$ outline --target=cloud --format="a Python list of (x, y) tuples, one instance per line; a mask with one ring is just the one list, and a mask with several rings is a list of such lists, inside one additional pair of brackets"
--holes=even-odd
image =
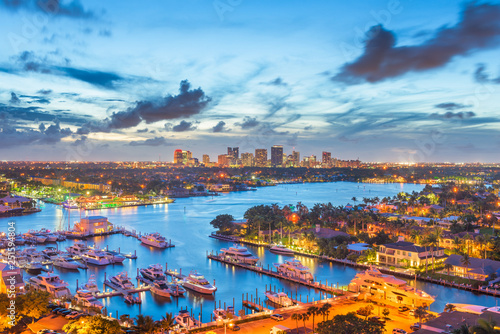
[(450, 102), (445, 102), (447, 103), (442, 103), (435, 105), (436, 108), (448, 110), (450, 111), (460, 109), (471, 107), (469, 105), (465, 105), (460, 103)]
[(229, 131), (229, 129), (227, 129), (226, 124), (224, 121), (220, 121), (212, 128), (212, 132), (214, 133), (218, 133), (225, 132)]
[(500, 84), (500, 76), (496, 78), (490, 79), (489, 74), (486, 73), (486, 66), (483, 64), (478, 64), (476, 69), (474, 73), (474, 79), (479, 83), (485, 84), (490, 83)]
[(241, 127), (241, 129), (249, 129), (257, 127), (260, 123), (256, 118), (256, 117), (253, 118), (249, 116), (245, 116), (242, 123), (234, 123), (237, 125)]
[(21, 101), (17, 95), (13, 92), (11, 92), (11, 99), (9, 101), (10, 105), (11, 104), (17, 105), (20, 104)]
[(52, 90), (50, 89), (42, 89), (37, 92), (39, 94), (48, 95), (52, 93)]
[(46, 122), (50, 122), (59, 120), (60, 122), (81, 125), (89, 121), (89, 116), (87, 115), (74, 114), (67, 112), (63, 110), (56, 110), (48, 111), (36, 106), (22, 107), (3, 104), (0, 103), (0, 114), (4, 114), (9, 115), (10, 118), (14, 120), (21, 120), (31, 122), (35, 122), (39, 121)]
[(470, 111), (466, 112), (452, 112), (450, 111), (443, 114), (439, 114), (435, 113), (430, 115), (431, 118), (451, 119), (465, 119), (470, 118), (476, 116), (475, 112)]
[(188, 122), (184, 120), (182, 120), (178, 125), (174, 125), (171, 127), (172, 131), (177, 132), (181, 132), (192, 131), (196, 129), (195, 122)]
[(107, 72), (69, 67), (55, 67), (55, 69), (61, 71), (65, 75), (71, 78), (75, 79), (95, 85), (107, 88), (114, 88), (116, 82), (123, 80), (123, 78), (117, 74), (111, 72)]
[(128, 144), (131, 146), (160, 146), (167, 145), (167, 142), (165, 138), (163, 137), (154, 137), (156, 138), (152, 138), (141, 141), (132, 141)]
[(62, 16), (66, 17), (87, 19), (94, 18), (95, 14), (91, 11), (85, 10), (79, 0), (64, 1), (56, 0), (0, 0), (0, 6), (11, 10), (16, 11), (21, 9), (33, 11), (39, 11), (52, 16)]
[(85, 144), (87, 140), (87, 136), (81, 136), (80, 139), (75, 140), (71, 145), (74, 146), (79, 146)]
[(8, 145), (0, 145), (0, 149), (10, 148), (18, 146), (37, 144), (54, 144), (59, 142), (63, 138), (70, 136), (72, 133), (69, 128), (61, 128), (59, 122), (55, 122), (47, 127), (42, 122), (37, 130), (33, 129), (25, 129), (19, 128), (12, 122), (3, 115), (3, 120), (0, 124), (0, 142), (4, 143), (8, 143)]
[(139, 129), (138, 128), (137, 133), (145, 133), (149, 131), (148, 128), (144, 128), (146, 129)]
[(289, 85), (285, 82), (283, 80), (281, 77), (278, 77), (268, 82), (263, 82), (260, 84), (275, 86), (285, 86)]
[(205, 95), (204, 91), (200, 88), (190, 90), (190, 84), (187, 80), (183, 80), (180, 84), (179, 94), (174, 96), (170, 95), (160, 99), (152, 101), (140, 101), (136, 102), (135, 106), (127, 109), (127, 110), (114, 113), (109, 117), (103, 120), (95, 122), (89, 122), (83, 126), (78, 131), (79, 134), (87, 134), (90, 132), (108, 132), (112, 130), (116, 130), (130, 128), (136, 126), (143, 121), (148, 124), (164, 120), (183, 118), (187, 118), (200, 113), (209, 105), (211, 98)]
[(99, 31), (99, 35), (105, 37), (111, 37), (112, 35), (112, 34), (111, 30), (107, 29), (102, 29)]
[(418, 72), (438, 68), (444, 66), (457, 56), (466, 56), (478, 50), (490, 48), (500, 44), (500, 4), (480, 4), (475, 0), (466, 5), (461, 14), (460, 21), (454, 26), (445, 26), (436, 31), (434, 36), (419, 45), (409, 46), (396, 46), (396, 37), (394, 33), (385, 29), (381, 25), (373, 26), (368, 33), (363, 54), (353, 62), (344, 64), (337, 75), (331, 79), (350, 84), (366, 82), (375, 83), (386, 79), (400, 76), (410, 72)]

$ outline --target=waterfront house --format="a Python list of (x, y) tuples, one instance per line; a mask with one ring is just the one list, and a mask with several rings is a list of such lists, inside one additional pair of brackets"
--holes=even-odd
[(107, 217), (99, 216), (87, 216), (89, 217), (82, 218), (79, 223), (76, 223), (74, 230), (79, 234), (87, 235), (100, 234), (106, 233), (113, 230), (113, 225), (108, 221)]
[[(498, 276), (500, 273), (500, 261), (496, 261), (488, 259), (482, 259), (470, 257), (470, 264), (467, 266), (462, 263), (462, 256), (454, 254), (448, 257), (443, 264), (451, 264), (452, 268), (449, 272), (450, 275), (473, 279), (477, 280), (484, 281), (493, 274)], [(442, 272), (448, 274), (447, 270)]]
[(434, 255), (434, 262), (442, 262), (448, 256), (444, 254), (444, 248), (436, 247), (431, 251), (431, 247), (426, 247), (418, 246), (411, 242), (404, 241), (404, 237), (399, 237), (398, 242), (388, 244), (380, 245), (379, 249), (377, 252), (377, 260), (379, 264), (383, 265), (399, 267), (400, 266), (410, 266), (412, 267), (425, 265), (427, 256), (427, 262), (430, 264), (432, 260), (432, 256)]
[(0, 198), (0, 204), (3, 204), (7, 206), (11, 209), (22, 208), (20, 207), (27, 208), (32, 207), (33, 201), (34, 200), (20, 196), (14, 195), (15, 196), (9, 195), (11, 196), (6, 196), (2, 198)]
[(0, 271), (1, 275), (0, 284), (0, 293), (11, 293), (7, 292), (13, 288), (14, 288), (17, 293), (24, 293), (25, 286), (23, 279), (22, 270), (19, 268), (11, 266), (5, 263), (0, 263)]
[(209, 183), (208, 188), (210, 191), (219, 192), (228, 192), (232, 190), (232, 186), (229, 184), (210, 184)]

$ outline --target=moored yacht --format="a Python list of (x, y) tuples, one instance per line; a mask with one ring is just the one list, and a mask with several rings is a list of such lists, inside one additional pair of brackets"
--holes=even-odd
[(195, 272), (192, 272), (186, 277), (181, 281), (183, 286), (184, 287), (200, 293), (207, 294), (213, 294), (218, 289), (213, 285), (212, 285), (206, 280), (204, 276), (199, 274)]
[(89, 249), (85, 244), (81, 242), (78, 242), (69, 247), (65, 247), (69, 254), (74, 255), (80, 256), (84, 253), (88, 251)]
[(59, 278), (59, 276), (51, 273), (47, 273), (32, 277), (29, 280), (29, 282), (35, 289), (48, 292), (57, 298), (59, 298), (70, 295), (69, 284)]
[(48, 247), (42, 251), (42, 255), (47, 259), (49, 260), (53, 260), (58, 257), (59, 257), (60, 254), (59, 253), (55, 247)]
[(167, 248), (169, 245), (166, 239), (158, 233), (152, 233), (150, 234), (146, 234), (141, 236), (140, 239), (141, 242), (147, 245), (159, 248)]
[(288, 277), (296, 278), (301, 279), (307, 281), (311, 281), (315, 279), (311, 273), (309, 268), (304, 266), (298, 259), (294, 259), (290, 260), (285, 260), (283, 264), (275, 263), (272, 265), (277, 269), (278, 273), (282, 274)]
[(270, 251), (277, 254), (293, 256), (295, 252), (292, 250), (285, 247), (284, 245), (280, 244), (279, 245), (275, 245), (269, 249), (271, 250)]
[(175, 316), (175, 322), (180, 326), (189, 329), (191, 328), (199, 325), (199, 322), (192, 317), (191, 317), (189, 312), (186, 310), (181, 310), (178, 315)]
[(293, 305), (293, 301), (288, 297), (286, 293), (282, 292), (278, 292), (278, 293), (272, 291), (268, 291), (266, 292), (265, 293), (266, 297), (272, 302), (278, 305), (285, 307), (291, 306)]
[(127, 272), (122, 272), (117, 275), (112, 277), (111, 277), (110, 281), (121, 288), (125, 290), (129, 290), (134, 289), (134, 286), (129, 277)]
[(248, 251), (246, 247), (244, 247), (237, 245), (227, 248), (222, 248), (221, 251), (222, 255), (221, 256), (227, 259), (239, 263), (244, 264), (255, 265), (258, 261), (260, 259), (254, 256)]
[(152, 281), (166, 281), (166, 277), (163, 271), (163, 267), (159, 264), (152, 264), (154, 265), (149, 265), (148, 268), (143, 268), (139, 270), (140, 274), (146, 279)]
[(101, 251), (93, 250), (95, 249), (91, 249), (81, 255), (82, 260), (86, 262), (87, 263), (95, 265), (107, 265), (111, 263), (112, 263), (111, 260), (108, 255)]
[(166, 281), (154, 281), (152, 289), (151, 287), (151, 292), (154, 294), (165, 297), (176, 296), (180, 296), (184, 294), (185, 293), (185, 289), (177, 284), (168, 282)]
[(96, 307), (100, 309), (102, 309), (104, 306), (101, 301), (100, 301), (94, 296), (92, 292), (88, 290), (81, 289), (79, 290), (78, 290), (75, 296), (75, 299), (84, 306), (87, 307)]
[(213, 311), (214, 317), (215, 321), (225, 319), (227, 318), (227, 315), (226, 310), (225, 310), (221, 308), (217, 308)]
[(96, 282), (95, 275), (92, 274), (89, 279), (87, 283), (83, 285), (83, 288), (93, 293), (98, 293), (100, 292)]
[(392, 275), (384, 274), (375, 268), (371, 268), (356, 275), (349, 285), (349, 291), (357, 293), (364, 293), (367, 298), (385, 299), (400, 304), (410, 305), (414, 307), (424, 306), (429, 306), (434, 302), (434, 298), (425, 292), (416, 288), (408, 286), (406, 281), (397, 278)]
[(84, 268), (86, 267), (82, 264), (76, 261), (72, 258), (68, 256), (61, 256), (54, 259), (53, 264), (54, 266), (67, 269), (73, 269)]
[(103, 251), (108, 257), (110, 259), (111, 263), (122, 263), (126, 258), (126, 257), (115, 251)]

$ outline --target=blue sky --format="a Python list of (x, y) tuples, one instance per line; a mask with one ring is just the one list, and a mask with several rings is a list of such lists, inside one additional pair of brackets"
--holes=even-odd
[(172, 160), (175, 148), (190, 149), (197, 158), (207, 152), (213, 160), (229, 146), (239, 146), (242, 153), (281, 144), (289, 154), (295, 148), (304, 156), (329, 151), (337, 158), (370, 161), (416, 162), (420, 161), (499, 162), (500, 134), (500, 63), (500, 3), (496, 1), (344, 1), (296, 1), (222, 0), (148, 1), (146, 5), (133, 1), (92, 1), (20, 0), (0, 2), (0, 140), (0, 160), (158, 160)]

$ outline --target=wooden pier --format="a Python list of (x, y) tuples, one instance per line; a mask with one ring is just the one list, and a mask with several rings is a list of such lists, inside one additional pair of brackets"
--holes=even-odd
[(105, 280), (103, 284), (115, 291), (111, 292), (103, 292), (96, 295), (97, 298), (103, 298), (122, 295), (123, 296), (125, 296), (129, 294), (138, 293), (145, 291), (149, 291), (152, 287), (148, 285), (142, 285), (137, 287), (133, 289), (126, 290), (109, 281), (110, 280)]
[(271, 310), (260, 305), (254, 302), (247, 300), (243, 300), (242, 304), (246, 307), (257, 311), (258, 312), (271, 312)]
[(302, 279), (297, 278), (288, 276), (273, 270), (269, 267), (266, 269), (260, 266), (254, 266), (242, 264), (225, 260), (217, 254), (207, 254), (208, 258), (216, 261), (236, 267), (249, 270), (266, 275), (280, 279), (283, 279), (295, 283), (299, 284), (325, 292), (336, 295), (342, 295), (348, 292), (333, 285), (334, 284), (328, 285), (327, 280), (324, 285), (322, 282), (307, 281)]

